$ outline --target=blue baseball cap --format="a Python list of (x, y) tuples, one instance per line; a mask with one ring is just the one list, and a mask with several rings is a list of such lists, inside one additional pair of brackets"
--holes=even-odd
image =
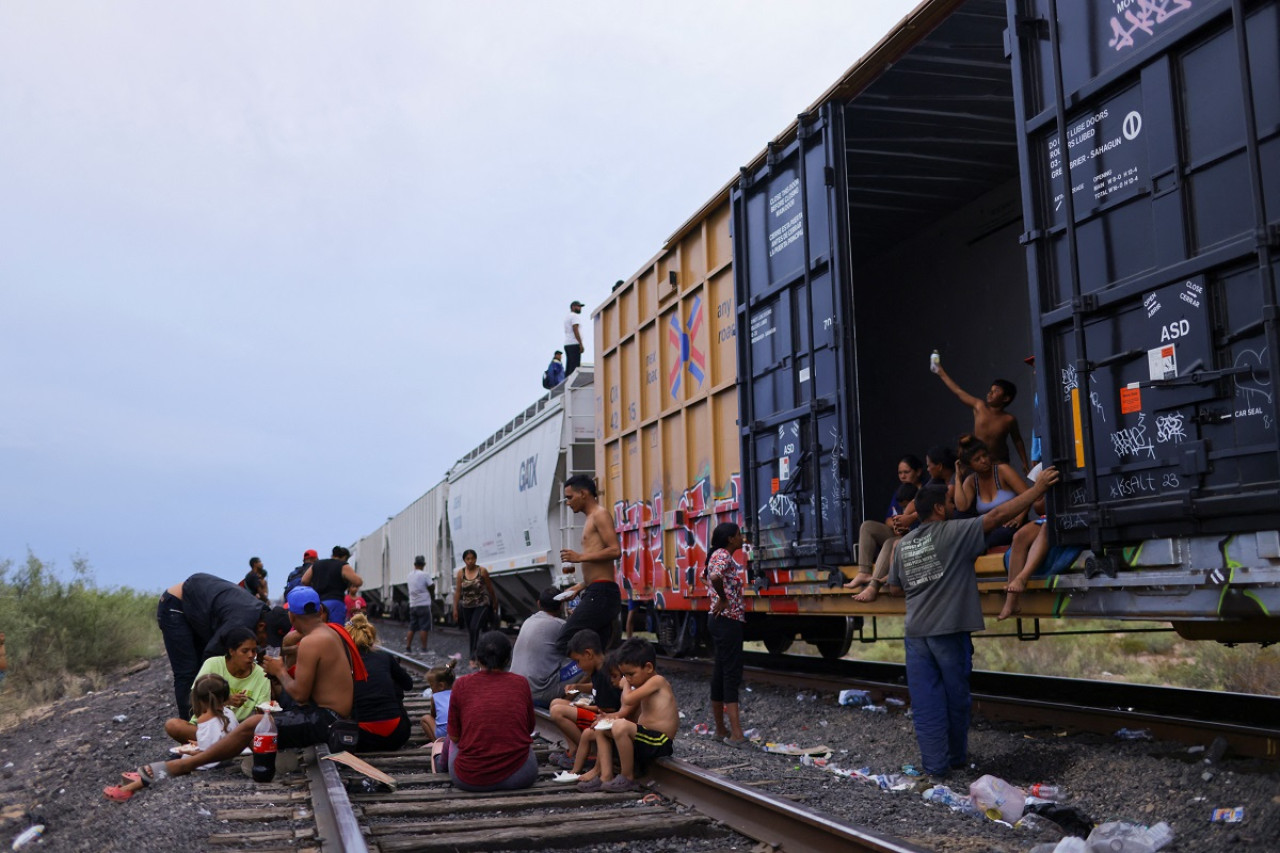
[(287, 602), (289, 611), (294, 614), (319, 613), (321, 606), (321, 601), (317, 593), (312, 587), (299, 585), (289, 592), (287, 596)]

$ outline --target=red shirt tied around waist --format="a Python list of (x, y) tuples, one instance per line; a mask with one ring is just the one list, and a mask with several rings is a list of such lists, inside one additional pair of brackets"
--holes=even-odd
[(506, 671), (482, 671), (457, 679), (452, 690), (448, 714), (448, 736), (458, 745), (450, 762), (458, 778), (471, 785), (485, 786), (499, 783), (520, 769), (528, 761), (535, 721), (531, 690), (527, 678)]

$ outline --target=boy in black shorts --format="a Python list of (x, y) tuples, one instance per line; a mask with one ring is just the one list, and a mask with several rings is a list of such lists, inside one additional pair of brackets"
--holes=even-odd
[[(563, 753), (552, 753), (548, 760), (554, 765), (566, 770), (572, 770), (582, 732), (591, 726), (600, 714), (617, 712), (621, 704), (620, 692), (612, 682), (599, 635), (591, 629), (583, 629), (574, 635), (569, 645), (569, 655), (579, 667), (585, 677), (577, 682), (566, 685), (567, 699), (553, 699), (549, 706), (551, 719), (565, 736), (570, 749)], [(588, 703), (578, 698), (594, 693), (594, 699)]]
[[(625, 683), (620, 710), (615, 714), (603, 714), (596, 722), (599, 777), (577, 784), (580, 791), (626, 792), (639, 789), (633, 779), (654, 759), (673, 754), (672, 742), (679, 728), (679, 714), (674, 693), (668, 681), (656, 672), (656, 656), (653, 646), (646, 640), (635, 638), (625, 641), (615, 653)], [(618, 775), (614, 775), (612, 755), (617, 750)]]

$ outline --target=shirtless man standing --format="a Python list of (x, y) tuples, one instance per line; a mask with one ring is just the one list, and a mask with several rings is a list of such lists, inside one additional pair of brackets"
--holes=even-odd
[[(352, 666), (340, 634), (326, 623), (319, 597), (314, 589), (299, 585), (287, 597), (292, 625), (303, 637), (297, 645), (297, 662), (293, 676), (289, 674), (280, 658), (265, 658), (263, 666), (268, 675), (275, 677), (298, 704), (297, 708), (275, 714), (278, 730), (278, 747), (282, 749), (302, 747), (327, 742), (330, 728), (336, 719), (350, 717), (353, 703), (353, 683)], [(187, 774), (204, 764), (229, 759), (239, 755), (252, 741), (254, 729), (262, 715), (254, 714), (247, 718), (208, 750), (188, 757), (144, 766), (140, 771), (145, 786), (167, 777)]]
[(599, 634), (604, 650), (608, 649), (621, 608), (620, 590), (617, 584), (614, 561), (620, 557), (620, 549), (611, 514), (598, 503), (596, 484), (587, 475), (575, 475), (566, 481), (564, 491), (566, 500), (571, 509), (586, 516), (582, 534), (582, 551), (561, 550), (561, 560), (567, 563), (581, 563), (584, 586), (580, 603), (565, 624), (555, 645), (561, 657), (567, 656), (570, 640), (579, 630), (590, 628)]
[(1031, 467), (1016, 418), (1004, 410), (1015, 398), (1017, 390), (1013, 383), (1003, 379), (995, 379), (983, 401), (965, 392), (946, 372), (939, 363), (933, 369), (946, 385), (974, 414), (974, 434), (986, 444), (993, 460), (997, 462), (1009, 462), (1007, 438), (1011, 437), (1014, 445), (1022, 460), (1025, 474)]

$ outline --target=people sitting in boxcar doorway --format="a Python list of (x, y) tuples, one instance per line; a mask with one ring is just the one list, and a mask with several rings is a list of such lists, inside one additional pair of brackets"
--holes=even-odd
[(892, 548), (888, 544), (906, 532), (914, 520), (914, 511), (908, 519), (903, 513), (923, 482), (924, 465), (915, 455), (908, 454), (899, 459), (897, 471), (899, 485), (890, 500), (884, 521), (872, 520), (864, 521), (859, 530), (858, 573), (843, 586), (850, 589), (863, 587), (874, 577), (884, 578), (888, 571), (888, 562), (892, 555)]
[(448, 760), (448, 771), (454, 786), (467, 791), (511, 790), (530, 787), (536, 779), (538, 770), (530, 736), (535, 726), (534, 708), (529, 682), (523, 677), (507, 671), (511, 661), (512, 647), (506, 634), (490, 630), (480, 637), (472, 657), (480, 671), (460, 678), (454, 684), (449, 702), (447, 731), (451, 748)]
[(368, 674), (368, 679), (354, 683), (353, 713), (360, 729), (357, 752), (393, 751), (404, 747), (413, 728), (403, 703), (404, 692), (413, 688), (412, 679), (395, 658), (384, 650), (376, 648), (377, 632), (363, 612), (356, 612), (344, 626), (358, 649)]
[[(1007, 463), (998, 463), (994, 461), (986, 444), (975, 436), (963, 436), (960, 443), (962, 464), (968, 472), (957, 485), (955, 492), (956, 510), (963, 512), (973, 509), (980, 516), (1023, 493), (1028, 489), (1026, 481)], [(1015, 531), (1025, 520), (1025, 512), (986, 534), (987, 549), (1011, 545)]]

